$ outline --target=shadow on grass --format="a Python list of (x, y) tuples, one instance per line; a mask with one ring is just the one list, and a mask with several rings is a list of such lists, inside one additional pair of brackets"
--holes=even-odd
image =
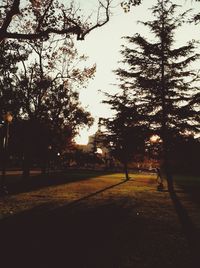
[[(12, 267), (17, 265), (17, 267), (41, 267), (45, 268), (62, 267), (63, 263), (67, 264), (69, 268), (96, 267), (105, 267), (101, 260), (101, 254), (112, 255), (112, 248), (109, 253), (108, 245), (111, 241), (107, 243), (105, 239), (105, 234), (108, 238), (112, 236), (111, 232), (114, 224), (113, 220), (117, 220), (119, 216), (122, 220), (126, 213), (123, 209), (118, 210), (117, 207), (122, 205), (126, 202), (122, 199), (118, 200), (117, 205), (113, 202), (89, 209), (81, 202), (124, 183), (128, 181), (122, 181), (78, 199), (60, 208), (49, 210), (51, 204), (40, 205), (30, 210), (4, 219), (0, 221), (1, 242), (3, 255), (1, 262), (6, 267)], [(109, 255), (109, 262), (115, 262), (115, 259), (110, 259)], [(98, 258), (98, 262), (95, 266), (96, 258)], [(104, 256), (104, 262), (108, 256)], [(12, 254), (12, 258), (8, 257)], [(94, 245), (95, 251), (93, 249)]]
[[(33, 209), (26, 213), (8, 218), (0, 222), (2, 253), (1, 263), (4, 268), (18, 267), (23, 268), (53, 268), (57, 267), (82, 268), (132, 268), (157, 267), (170, 268), (174, 267), (189, 268), (187, 256), (182, 255), (177, 257), (177, 248), (181, 253), (181, 246), (178, 242), (172, 245), (170, 233), (171, 228), (165, 222), (161, 224), (157, 217), (147, 218), (149, 217), (138, 216), (136, 203), (133, 197), (123, 197), (117, 196), (114, 198), (103, 199), (98, 204), (91, 197), (95, 196), (103, 192), (123, 184), (128, 181), (123, 181), (100, 190), (77, 200), (57, 209), (38, 214), (33, 213)], [(153, 232), (151, 228), (155, 228), (157, 233)]]
[(183, 231), (188, 242), (190, 249), (193, 261), (193, 267), (197, 267), (196, 266), (200, 261), (200, 254), (199, 256), (200, 248), (200, 229), (197, 228), (194, 224), (189, 216), (187, 211), (185, 207), (182, 204), (178, 196), (177, 197), (177, 192), (173, 191), (170, 191), (169, 193), (178, 217), (183, 229)]
[(116, 184), (111, 185), (98, 191), (92, 193), (88, 195), (82, 197), (71, 202), (70, 202), (67, 204), (58, 208), (51, 210), (51, 207), (53, 207), (53, 201), (51, 204), (51, 202), (43, 204), (41, 204), (27, 211), (22, 212), (14, 215), (10, 217), (9, 216), (4, 219), (0, 221), (0, 224), (4, 223), (2, 222), (6, 222), (20, 220), (23, 218), (29, 217), (36, 214), (40, 215), (44, 213), (45, 213), (45, 215), (54, 214), (52, 215), (56, 217), (56, 214), (59, 214), (63, 209), (64, 208), (66, 212), (71, 209), (78, 205), (83, 201), (95, 196), (108, 190), (116, 187), (127, 182), (129, 180), (123, 180), (123, 181)]
[(186, 193), (191, 201), (195, 203), (199, 208), (200, 206), (200, 184), (197, 185), (193, 184), (194, 185), (190, 184), (181, 183), (179, 184), (178, 184), (180, 188), (185, 192), (183, 193)]
[[(116, 187), (127, 182), (128, 181), (130, 180), (123, 180), (123, 181), (113, 185), (107, 187), (95, 192), (81, 198), (69, 203), (70, 204), (65, 205), (65, 208), (72, 208), (72, 207), (77, 205), (82, 201), (87, 200), (87, 199), (95, 196), (108, 190)], [(58, 209), (55, 211), (59, 213), (59, 209)], [(64, 208), (60, 208), (61, 210)]]
[(200, 207), (200, 175), (176, 175), (175, 177), (175, 181), (178, 186), (187, 194), (190, 200)]
[[(122, 209), (123, 199), (116, 204), (112, 203), (98, 206), (94, 208), (89, 208), (76, 206), (73, 210), (67, 210), (64, 208), (54, 213), (37, 217), (30, 216), (17, 221), (13, 219), (13, 221), (8, 223), (3, 227), (5, 231), (1, 238), (1, 245), (3, 245), (1, 263), (4, 268), (18, 267), (23, 268), (27, 267), (48, 268), (63, 267), (78, 268), (91, 267), (100, 268), (116, 267), (120, 261), (120, 257), (124, 252), (120, 252), (121, 246), (115, 234), (119, 226), (127, 216), (127, 211)], [(117, 250), (118, 255), (115, 254)]]
[[(65, 184), (77, 181), (81, 181), (94, 178), (95, 177), (100, 177), (100, 176), (112, 174), (112, 172), (93, 171), (85, 170), (67, 170), (64, 172), (58, 172), (52, 173), (48, 175), (37, 175), (31, 176), (28, 178), (19, 180), (19, 178), (15, 181), (17, 182), (7, 183), (8, 191), (9, 195), (17, 194), (19, 193), (28, 192), (47, 187)], [(18, 177), (20, 176), (15, 176)]]

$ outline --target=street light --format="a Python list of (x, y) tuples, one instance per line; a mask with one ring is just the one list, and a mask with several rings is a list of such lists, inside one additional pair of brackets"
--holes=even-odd
[(5, 132), (3, 140), (3, 160), (2, 173), (1, 186), (1, 190), (6, 191), (5, 186), (5, 178), (6, 172), (7, 156), (8, 143), (9, 137), (9, 126), (13, 119), (12, 113), (8, 112), (7, 113), (3, 115), (3, 117), (5, 128)]

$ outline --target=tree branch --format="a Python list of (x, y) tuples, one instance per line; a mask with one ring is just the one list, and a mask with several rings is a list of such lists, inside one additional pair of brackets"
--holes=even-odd
[[(103, 2), (98, 2), (100, 3), (100, 7), (104, 8), (105, 10), (106, 17), (104, 21), (102, 22), (98, 22), (97, 20), (97, 23), (93, 26), (84, 32), (79, 36), (77, 36), (77, 40), (84, 40), (85, 36), (91, 32), (93, 30), (97, 28), (101, 27), (106, 24), (109, 20), (110, 19), (110, 15), (109, 11), (110, 9), (110, 5), (112, 0), (108, 0), (106, 6), (101, 3)], [(99, 14), (99, 9), (98, 12)]]
[(42, 24), (47, 13), (52, 5), (52, 4), (54, 0), (51, 0), (49, 3), (49, 4), (45, 10), (44, 13), (39, 20), (38, 27), (37, 25), (36, 32), (39, 32)]
[[(20, 14), (19, 10), (20, 0), (13, 0), (12, 5), (7, 13), (2, 25), (0, 29), (0, 42), (6, 38), (13, 39), (29, 40), (44, 39), (48, 39), (50, 34), (66, 35), (66, 38), (69, 38), (69, 35), (76, 35), (78, 40), (83, 40), (87, 34), (88, 34), (93, 30), (104, 25), (109, 21), (110, 13), (109, 11), (112, 0), (106, 0), (106, 5), (99, 1), (100, 9), (104, 9), (105, 13), (105, 17), (102, 22), (98, 17), (97, 23), (89, 28), (84, 25), (80, 22), (74, 18), (71, 18), (70, 15), (65, 15), (63, 19), (64, 21), (63, 28), (59, 29), (57, 24), (57, 27), (52, 27), (48, 24), (47, 29), (42, 29), (42, 24), (46, 16), (48, 11), (52, 5), (53, 1), (54, 0), (50, 0), (48, 5), (40, 19), (36, 28), (32, 33), (9, 32), (7, 30), (12, 21), (14, 15)], [(66, 29), (65, 20), (67, 20), (70, 24)], [(59, 21), (56, 23), (60, 25)]]
[(81, 29), (78, 27), (74, 26), (67, 29), (60, 29), (62, 30), (52, 28), (48, 28), (48, 29), (37, 33), (29, 34), (23, 33), (25, 34), (17, 33), (12, 33), (6, 32), (2, 33), (0, 30), (0, 41), (2, 37), (5, 38), (17, 39), (30, 40), (40, 39), (45, 38), (45, 39), (49, 38), (49, 34), (53, 33), (58, 34), (75, 34), (80, 35), (81, 33)]
[(1, 38), (1, 34), (6, 32), (12, 20), (13, 16), (19, 14), (20, 12), (19, 10), (20, 0), (14, 0), (12, 5), (9, 11), (7, 12), (6, 17), (3, 22), (3, 24), (0, 30), (0, 36)]

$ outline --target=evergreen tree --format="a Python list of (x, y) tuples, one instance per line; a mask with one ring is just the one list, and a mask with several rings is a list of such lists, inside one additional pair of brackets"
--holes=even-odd
[(148, 116), (152, 129), (156, 130), (158, 135), (161, 137), (163, 146), (162, 153), (163, 167), (167, 177), (168, 185), (169, 190), (173, 190), (173, 183), (170, 171), (169, 157), (170, 151), (170, 146), (173, 146), (173, 137), (179, 134), (183, 135), (189, 132), (199, 132), (199, 118), (197, 115), (198, 110), (194, 107), (196, 102), (193, 96), (198, 96), (198, 90), (190, 80), (195, 80), (196, 75), (193, 71), (189, 70), (189, 65), (195, 61), (199, 56), (195, 51), (195, 41), (188, 42), (185, 46), (175, 47), (175, 35), (176, 29), (180, 27), (184, 22), (187, 12), (176, 16), (176, 12), (177, 6), (170, 1), (164, 0), (158, 0), (156, 5), (152, 7), (153, 20), (142, 23), (149, 28), (154, 37), (154, 42), (148, 40), (139, 34), (126, 38), (133, 47), (124, 47), (121, 52), (124, 58), (123, 63), (128, 67), (118, 69), (116, 73), (119, 77), (121, 81), (121, 87), (132, 92), (136, 105), (143, 105), (143, 114)]
[(130, 99), (125, 90), (120, 94), (112, 95), (106, 94), (107, 98), (108, 99), (103, 102), (110, 105), (111, 109), (115, 111), (115, 115), (111, 118), (105, 119), (103, 120), (103, 124), (106, 128), (107, 133), (104, 133), (105, 141), (108, 148), (112, 155), (117, 159), (123, 164), (126, 179), (129, 179), (128, 170), (128, 163), (134, 159), (138, 154), (144, 153), (145, 136), (147, 135), (147, 127), (146, 122), (143, 115), (141, 115), (139, 107), (135, 107), (134, 103)]

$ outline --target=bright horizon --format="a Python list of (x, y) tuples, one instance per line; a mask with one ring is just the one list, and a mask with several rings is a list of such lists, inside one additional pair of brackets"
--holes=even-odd
[[(111, 117), (112, 112), (107, 105), (101, 103), (104, 98), (103, 94), (100, 93), (99, 90), (105, 91), (111, 93), (117, 91), (117, 86), (112, 85), (116, 82), (116, 77), (112, 71), (118, 68), (119, 64), (121, 44), (126, 44), (122, 37), (125, 36), (132, 36), (136, 33), (140, 33), (146, 37), (151, 39), (151, 35), (149, 33), (147, 28), (137, 23), (138, 20), (145, 21), (151, 19), (151, 11), (147, 9), (155, 4), (157, 0), (151, 0), (145, 1), (138, 7), (132, 7), (131, 12), (125, 14), (121, 7), (114, 8), (114, 13), (109, 22), (104, 26), (91, 32), (82, 42), (77, 42), (76, 44), (80, 52), (86, 54), (89, 58), (86, 64), (88, 65), (96, 63), (97, 69), (94, 80), (89, 81), (88, 88), (83, 88), (80, 92), (80, 100), (82, 104), (91, 114), (94, 117), (95, 121), (94, 125), (89, 129), (85, 128), (81, 130), (79, 136), (75, 137), (75, 142), (79, 144), (88, 144), (88, 137), (96, 132), (98, 119), (100, 117)], [(185, 25), (177, 31), (177, 45), (179, 46), (183, 45), (188, 41), (194, 39), (198, 39), (200, 32), (200, 25), (195, 26), (193, 25)], [(177, 0), (175, 3), (184, 5), (183, 9), (184, 11), (191, 8), (195, 10), (200, 10), (200, 2)]]

